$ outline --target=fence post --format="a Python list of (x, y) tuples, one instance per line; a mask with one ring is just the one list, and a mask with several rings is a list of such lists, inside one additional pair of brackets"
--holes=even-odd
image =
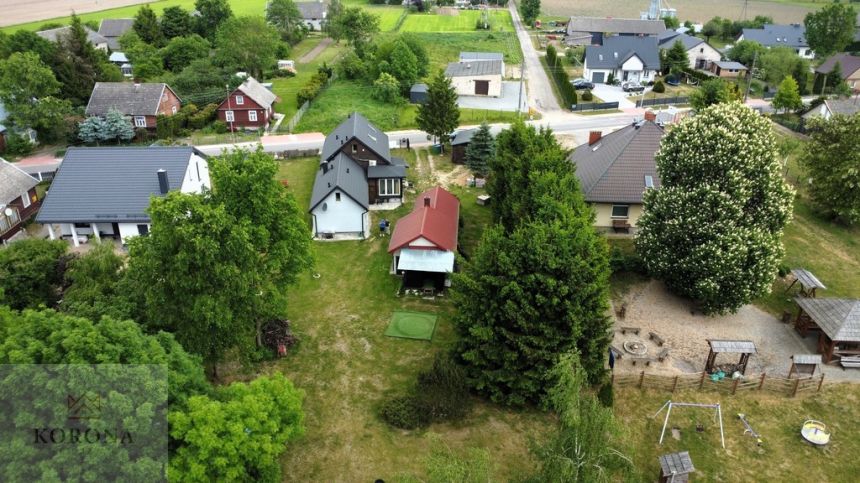
[(797, 393), (800, 380), (799, 378), (794, 380), (796, 381), (795, 382), (792, 393), (792, 397), (795, 397)]
[(640, 372), (639, 386), (637, 387), (642, 388), (643, 386), (644, 377), (645, 373), (644, 370)]
[(758, 389), (759, 390), (761, 391), (763, 387), (766, 375), (766, 373), (762, 373), (761, 380), (760, 378), (760, 383)]
[(676, 389), (679, 376), (677, 374), (674, 378), (674, 380), (671, 393), (674, 393)]
[(822, 387), (824, 378), (825, 377), (823, 373), (822, 372), (820, 379), (817, 390), (819, 393)]
[(736, 392), (736, 389), (740, 380), (740, 378), (734, 379), (731, 393), (733, 396)]
[(703, 370), (701, 377), (699, 386), (699, 390), (701, 390), (703, 387), (704, 382), (706, 374), (705, 370), (704, 372)]

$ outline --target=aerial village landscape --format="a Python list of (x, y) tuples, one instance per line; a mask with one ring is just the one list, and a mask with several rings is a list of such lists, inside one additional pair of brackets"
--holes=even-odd
[(860, 470), (860, 178), (860, 0), (6, 0), (0, 18), (0, 397), (6, 418), (0, 428), (0, 481), (640, 482), (857, 481)]

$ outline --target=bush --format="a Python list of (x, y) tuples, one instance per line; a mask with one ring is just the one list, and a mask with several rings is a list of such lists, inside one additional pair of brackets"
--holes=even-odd
[(372, 97), (383, 102), (390, 103), (396, 103), (400, 98), (400, 83), (395, 77), (390, 74), (383, 72), (373, 84)]
[(593, 95), (591, 91), (589, 90), (587, 90), (583, 92), (582, 96), (582, 100), (586, 101), (590, 101), (589, 102), (593, 100)]
[(782, 278), (786, 277), (790, 272), (790, 267), (786, 264), (781, 262), (778, 266), (778, 275), (781, 279)]
[(307, 84), (300, 89), (297, 93), (297, 102), (299, 106), (302, 106), (305, 102), (310, 101), (317, 97), (325, 85), (329, 77), (325, 72), (319, 71), (309, 80)]
[(665, 86), (663, 82), (664, 81), (658, 80), (654, 83), (652, 90), (656, 93), (664, 93), (665, 91)]
[(476, 30), (491, 30), (492, 28), (492, 24), (488, 19), (485, 24), (484, 18), (480, 17), (476, 20), (476, 24), (475, 26)]
[(208, 104), (201, 109), (190, 115), (187, 119), (187, 127), (191, 129), (202, 129), (212, 121), (216, 114), (218, 104), (211, 103), (213, 104)]
[(340, 76), (351, 80), (355, 80), (363, 78), (367, 71), (365, 64), (359, 56), (353, 51), (349, 51), (337, 65), (338, 72)]
[(333, 68), (327, 65), (327, 63), (323, 62), (323, 64), (318, 67), (318, 73), (324, 74), (326, 78), (325, 80), (328, 80), (333, 74)]
[(380, 410), (380, 417), (388, 424), (394, 427), (405, 429), (415, 429), (422, 426), (425, 422), (421, 416), (421, 411), (418, 402), (414, 396), (400, 396), (385, 401)]
[(630, 272), (645, 275), (647, 272), (644, 262), (637, 252), (628, 253), (622, 250), (617, 246), (613, 246), (610, 252), (610, 268), (613, 273), (620, 272)]
[(616, 85), (617, 81), (614, 75), (611, 71), (607, 79), (606, 80), (606, 84), (609, 85)]
[(7, 131), (6, 140), (6, 146), (5, 153), (15, 156), (25, 156), (29, 154), (34, 150), (35, 146), (34, 144), (30, 142), (28, 138), (20, 135), (11, 131)]
[(603, 406), (609, 408), (613, 407), (614, 401), (614, 394), (613, 387), (611, 382), (605, 382), (600, 388), (597, 395), (598, 399)]
[(449, 421), (462, 419), (469, 411), (471, 402), (465, 370), (454, 362), (447, 354), (437, 353), (433, 366), (429, 371), (419, 373), (417, 380), (417, 391), (415, 396), (423, 415), (433, 421)]
[(228, 132), (227, 124), (223, 121), (218, 120), (212, 123), (212, 129), (215, 133), (222, 134)]

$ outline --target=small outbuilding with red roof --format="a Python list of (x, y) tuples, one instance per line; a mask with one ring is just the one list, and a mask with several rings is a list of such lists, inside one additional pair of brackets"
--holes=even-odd
[(412, 212), (399, 220), (394, 228), (387, 251), (393, 255), (392, 272), (403, 276), (405, 286), (423, 286), (432, 282), (438, 291), (443, 288), (447, 273), (453, 273), (458, 236), (459, 222), (459, 200), (451, 193), (440, 187), (435, 187), (418, 195)]

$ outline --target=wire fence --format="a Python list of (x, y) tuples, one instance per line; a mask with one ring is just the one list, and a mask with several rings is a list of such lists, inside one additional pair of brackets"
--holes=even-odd
[(689, 374), (668, 375), (654, 374), (647, 374), (642, 371), (637, 373), (612, 374), (612, 385), (619, 387), (634, 387), (660, 390), (672, 392), (688, 389), (719, 392), (725, 394), (733, 395), (739, 392), (754, 391), (766, 391), (771, 393), (793, 397), (799, 394), (819, 392), (823, 388), (824, 375), (804, 378), (787, 378), (779, 376), (770, 376), (765, 373), (736, 379), (726, 378), (714, 382), (706, 372)]
[(689, 104), (689, 97), (675, 96), (673, 97), (667, 97), (648, 99), (640, 99), (636, 101), (636, 107), (642, 107), (662, 105), (666, 105)]

